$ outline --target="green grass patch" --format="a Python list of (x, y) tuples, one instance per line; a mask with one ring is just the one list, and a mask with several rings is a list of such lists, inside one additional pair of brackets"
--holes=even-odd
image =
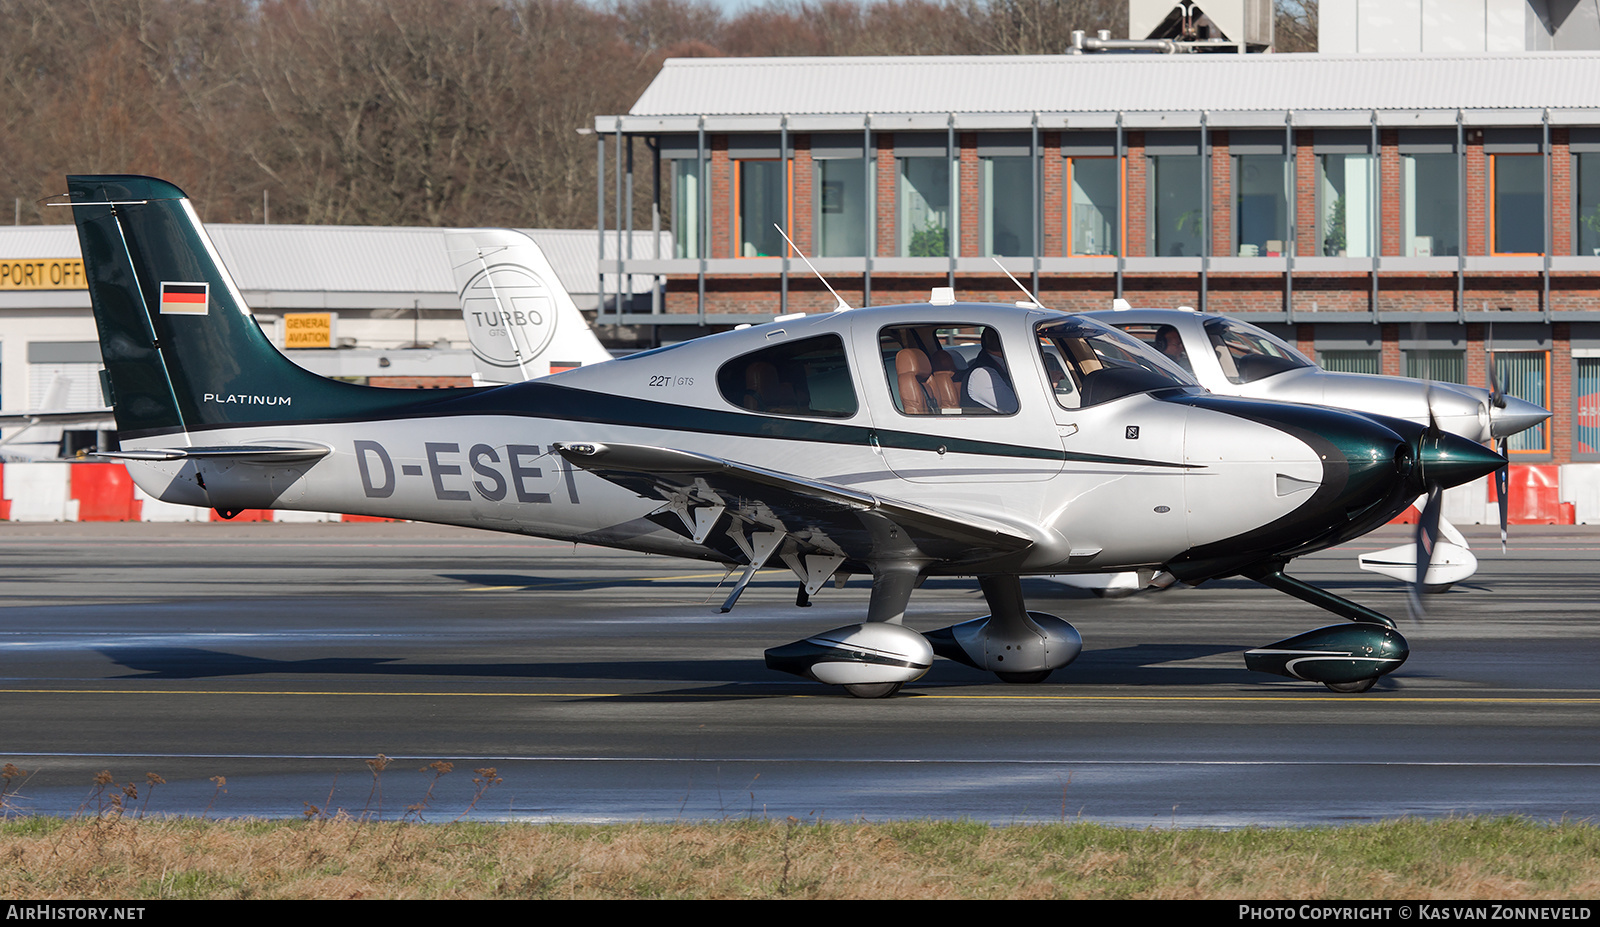
[(435, 825), (345, 820), (291, 821), (99, 818), (12, 818), (0, 822), (0, 893), (12, 898), (789, 898), (1584, 899), (1600, 894), (1600, 829), (1589, 823), (1544, 824), (1516, 818), (1397, 821), (1366, 826), (1220, 830), (1134, 829), (1079, 823), (994, 827), (963, 821), (902, 821), (883, 824), (757, 820), (703, 824), (556, 825), (461, 823)]

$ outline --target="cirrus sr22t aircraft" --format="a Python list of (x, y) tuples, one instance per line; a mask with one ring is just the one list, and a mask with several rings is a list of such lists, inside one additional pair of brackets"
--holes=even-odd
[[(1355, 537), (1391, 519), (1431, 486), (1452, 486), (1496, 469), (1504, 458), (1434, 427), (1340, 411), (1213, 395), (1141, 342), (1094, 321), (1033, 307), (934, 302), (794, 317), (506, 386), (420, 392), (367, 387), (321, 379), (279, 355), (248, 311), (183, 192), (167, 182), (139, 176), (71, 176), (68, 181), (125, 462), (141, 487), (161, 500), (233, 512), (247, 508), (327, 510), (471, 526), (743, 566), (725, 611), (761, 567), (784, 564), (798, 577), (801, 600), (852, 574), (872, 577), (866, 621), (767, 650), (767, 665), (876, 698), (924, 675), (936, 653), (1017, 682), (1035, 682), (1077, 657), (1082, 639), (1067, 621), (1025, 609), (1021, 575), (1162, 569), (1187, 582), (1244, 574), (1352, 620), (1249, 652), (1249, 666), (1358, 692), (1405, 660), (1406, 644), (1386, 616), (1285, 575), (1290, 559)], [(991, 614), (922, 635), (901, 624), (912, 590), (931, 576), (977, 576)]]

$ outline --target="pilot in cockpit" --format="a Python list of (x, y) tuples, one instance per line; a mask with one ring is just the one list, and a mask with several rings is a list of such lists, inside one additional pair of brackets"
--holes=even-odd
[(1156, 331), (1153, 341), (1153, 346), (1169, 359), (1191, 374), (1194, 372), (1187, 355), (1181, 335), (1173, 325), (1161, 325)]

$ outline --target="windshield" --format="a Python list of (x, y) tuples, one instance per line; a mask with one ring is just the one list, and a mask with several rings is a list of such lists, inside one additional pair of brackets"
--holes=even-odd
[(1074, 317), (1043, 323), (1036, 328), (1039, 350), (1057, 402), (1064, 408), (1074, 409), (1091, 406), (1133, 394), (1157, 389), (1197, 386), (1192, 376), (1161, 354), (1133, 337), (1088, 319)]
[(1312, 362), (1294, 348), (1267, 332), (1248, 323), (1226, 318), (1212, 318), (1205, 322), (1204, 329), (1225, 375), (1234, 384), (1248, 383), (1298, 368), (1315, 366)]

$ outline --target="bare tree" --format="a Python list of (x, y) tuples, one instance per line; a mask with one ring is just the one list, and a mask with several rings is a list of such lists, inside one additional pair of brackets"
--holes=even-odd
[(1279, 52), (1314, 52), (1318, 51), (1319, 0), (1275, 0), (1274, 41), (1275, 50)]
[(988, 0), (974, 16), (982, 20), (986, 51), (996, 54), (1061, 54), (1070, 44), (1072, 30), (1081, 29), (1092, 35), (1098, 30), (1109, 29), (1115, 37), (1126, 37), (1127, 9), (1125, 3), (1114, 0)]

